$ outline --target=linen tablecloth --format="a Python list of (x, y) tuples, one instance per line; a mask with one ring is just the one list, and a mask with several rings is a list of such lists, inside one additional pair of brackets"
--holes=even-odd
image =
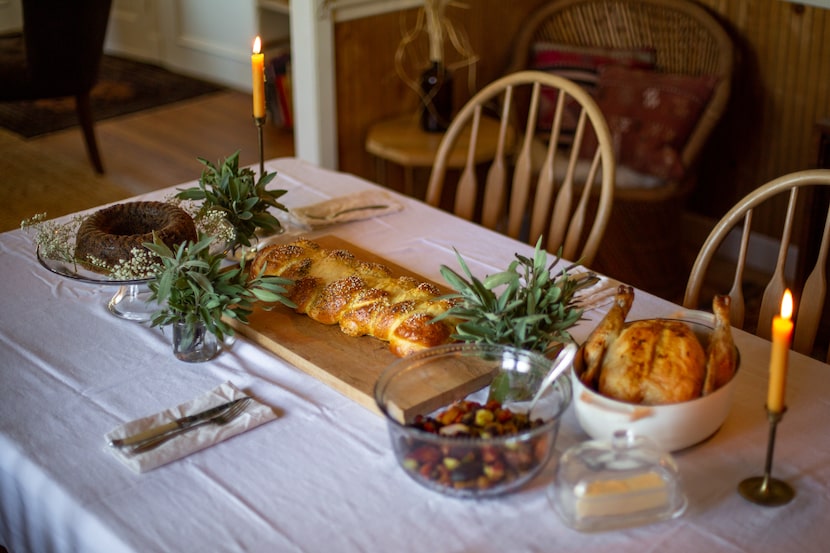
[[(422, 488), (403, 473), (395, 461), (383, 419), (272, 354), (240, 338), (212, 362), (188, 365), (173, 358), (168, 331), (116, 318), (104, 308), (115, 288), (74, 282), (47, 272), (35, 259), (31, 237), (18, 230), (0, 235), (0, 297), (3, 301), (0, 334), (0, 542), (15, 553), (52, 551), (117, 552), (224, 551), (579, 551), (584, 552), (825, 551), (830, 540), (830, 435), (822, 425), (830, 416), (829, 366), (793, 352), (788, 387), (788, 410), (778, 430), (773, 474), (791, 483), (798, 493), (791, 505), (764, 509), (740, 498), (735, 487), (744, 478), (762, 473), (768, 428), (765, 412), (769, 343), (739, 331), (735, 335), (742, 359), (734, 406), (724, 426), (708, 441), (676, 455), (691, 507), (681, 519), (644, 527), (598, 534), (584, 534), (568, 529), (556, 516), (545, 494), (557, 462), (553, 460), (541, 475), (517, 493), (486, 501), (454, 500)], [(105, 433), (121, 424), (189, 400), (227, 380), (278, 411), (278, 419), (143, 475), (132, 473), (103, 450)], [(440, 264), (456, 267), (455, 247), (477, 275), (503, 270), (517, 252), (530, 255), (532, 248), (400, 195), (401, 212), (333, 227), (340, 237), (440, 283)], [(280, 173), (271, 186), (289, 190), (283, 199), (289, 207), (303, 206), (375, 186), (355, 177), (320, 169), (295, 159), (278, 159), (265, 166)], [(672, 315), (679, 307), (639, 291), (630, 318)], [(569, 409), (557, 441), (557, 453), (586, 439)], [(574, 329), (576, 340), (583, 340), (603, 311), (598, 311)], [(141, 197), (162, 200), (174, 187)]]

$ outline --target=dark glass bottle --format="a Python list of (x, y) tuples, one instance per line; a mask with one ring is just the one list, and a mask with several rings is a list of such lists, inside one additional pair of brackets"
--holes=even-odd
[(433, 61), (431, 66), (422, 73), (420, 84), (424, 102), (421, 118), (421, 125), (423, 130), (429, 132), (442, 132), (446, 130), (451, 120), (453, 103), (453, 85), (451, 75), (439, 61)]

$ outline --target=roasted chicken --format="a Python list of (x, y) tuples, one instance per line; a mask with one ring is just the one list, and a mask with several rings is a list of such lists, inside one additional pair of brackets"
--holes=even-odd
[(715, 327), (705, 348), (689, 326), (680, 320), (654, 319), (624, 323), (634, 299), (633, 288), (624, 285), (619, 287), (612, 308), (588, 338), (581, 351), (583, 368), (580, 378), (585, 385), (608, 397), (636, 404), (655, 405), (687, 401), (710, 393), (727, 383), (733, 377), (736, 366), (736, 355), (729, 320), (729, 296), (716, 296), (713, 302)]

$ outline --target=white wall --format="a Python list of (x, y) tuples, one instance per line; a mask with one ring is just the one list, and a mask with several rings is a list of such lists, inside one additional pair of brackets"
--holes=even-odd
[(225, 0), (165, 0), (159, 3), (160, 27), (164, 38), (163, 51), (165, 63), (170, 69), (205, 78), (242, 90), (251, 90), (251, 67), (250, 57), (253, 40), (258, 33), (258, 23), (254, 2), (229, 2)]
[(22, 11), (20, 3), (20, 0), (0, 0), (0, 33), (12, 32), (22, 30)]
[(114, 0), (105, 48), (108, 53), (124, 55), (137, 59), (156, 63), (177, 72), (207, 79), (236, 89), (251, 91), (250, 56), (253, 39), (258, 33), (258, 21), (255, 1), (242, 2), (222, 0)]

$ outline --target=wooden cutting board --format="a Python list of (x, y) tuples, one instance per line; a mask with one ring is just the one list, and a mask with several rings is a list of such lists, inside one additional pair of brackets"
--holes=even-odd
[[(341, 332), (338, 325), (324, 325), (279, 304), (270, 311), (256, 308), (249, 318), (249, 325), (233, 324), (237, 332), (370, 410), (380, 413), (373, 396), (374, 384), (383, 370), (399, 358), (390, 352), (387, 343), (369, 336), (351, 337)], [(425, 386), (423, 390), (413, 390), (412, 401), (400, 410), (400, 420), (409, 420), (411, 414), (425, 413), (479, 389), (486, 384), (489, 376), (474, 372), (461, 378), (450, 392), (431, 390)], [(420, 276), (359, 247), (333, 236), (328, 235), (312, 239), (323, 247), (330, 249), (344, 248), (360, 259), (381, 263), (389, 267), (396, 276), (408, 275), (423, 280)], [(443, 289), (448, 288), (435, 284)]]

